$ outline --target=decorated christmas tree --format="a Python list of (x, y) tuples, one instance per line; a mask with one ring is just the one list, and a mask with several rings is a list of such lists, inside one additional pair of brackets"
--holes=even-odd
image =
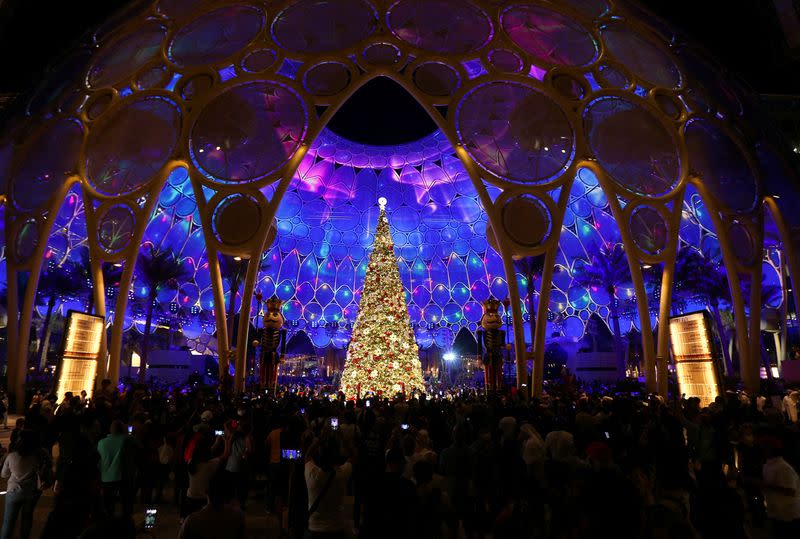
[(424, 387), (418, 351), (407, 308), (405, 294), (400, 277), (385, 209), (386, 199), (380, 198), (380, 212), (373, 250), (370, 256), (357, 317), (348, 351), (340, 388), (349, 399), (370, 394), (392, 397), (399, 393), (410, 395), (412, 390), (423, 391)]

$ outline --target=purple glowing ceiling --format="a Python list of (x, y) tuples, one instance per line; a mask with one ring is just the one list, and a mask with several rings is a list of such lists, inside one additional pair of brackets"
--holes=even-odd
[[(667, 249), (669, 233), (666, 197), (687, 187), (680, 227), (680, 243), (718, 262), (721, 252), (709, 210), (687, 180), (696, 179), (730, 217), (725, 225), (739, 262), (756, 264), (761, 250), (746, 224), (765, 194), (773, 194), (792, 225), (798, 220), (792, 176), (770, 139), (749, 120), (753, 101), (741, 84), (646, 11), (619, 1), (589, 0), (519, 4), (446, 0), (401, 0), (378, 4), (363, 0), (300, 0), (269, 9), (250, 3), (197, 0), (140, 1), (90, 35), (50, 73), (0, 139), (0, 174), (7, 178), (4, 232), (11, 261), (28, 265), (45, 236), (44, 210), (68, 181), (79, 181), (64, 201), (44, 250), (47, 262), (83, 259), (89, 242), (114, 261), (146, 224), (143, 244), (175, 250), (194, 277), (176, 287), (158, 290), (159, 318), (179, 324), (197, 351), (213, 350), (214, 300), (208, 269), (206, 239), (230, 248), (246, 244), (267, 228), (268, 203), (276, 199), (277, 176), (305, 144), (309, 150), (276, 208), (277, 240), (262, 259), (257, 288), (281, 296), (292, 331), (307, 331), (317, 347), (345, 345), (354, 316), (375, 222), (377, 196), (385, 196), (412, 319), (421, 347), (448, 346), (459, 328), (476, 329), (483, 298), (507, 296), (508, 286), (500, 257), (486, 242), (487, 213), (480, 201), (497, 201), (492, 218), (514, 244), (533, 250), (559, 234), (548, 329), (577, 338), (592, 314), (608, 319), (611, 301), (622, 305), (624, 331), (637, 327), (631, 283), (621, 282), (611, 298), (606, 290), (581, 285), (581, 273), (602, 245), (620, 243), (619, 226), (629, 228), (637, 254), (653, 257)], [(325, 129), (324, 119), (373, 76), (388, 76), (411, 91), (441, 129), (415, 143), (386, 147), (352, 143)], [(616, 223), (599, 181), (587, 166), (602, 170), (618, 194), (627, 222)], [(125, 325), (138, 328), (146, 288), (137, 275)], [(481, 177), (475, 185), (468, 177), (451, 143), (462, 145)], [(166, 178), (152, 216), (143, 212), (150, 188)], [(559, 229), (555, 201), (569, 189), (563, 223)], [(765, 263), (765, 282), (776, 282), (780, 260)], [(213, 202), (202, 218), (195, 196)], [(96, 230), (87, 231), (84, 210), (95, 215)], [(522, 291), (541, 286), (514, 275)], [(0, 259), (5, 278), (5, 248)]]

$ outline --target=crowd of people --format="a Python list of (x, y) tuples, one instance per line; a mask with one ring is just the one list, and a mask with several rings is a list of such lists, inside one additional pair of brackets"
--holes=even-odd
[(117, 388), (106, 382), (90, 399), (77, 395), (37, 397), (15, 426), (0, 475), (8, 480), (2, 538), (30, 536), (34, 509), (43, 490), (53, 488), (54, 499), (40, 537), (134, 537), (146, 519), (133, 508), (175, 506), (181, 517), (179, 538), (244, 537), (249, 529), (245, 511), (271, 511), (287, 537), (333, 538), (456, 537), (568, 538), (593, 536), (638, 538), (747, 537), (752, 529), (788, 538), (800, 532), (800, 445), (796, 401), (753, 399), (731, 392), (704, 409), (695, 398), (665, 401), (659, 397), (634, 394), (580, 394), (554, 390), (541, 399), (522, 399), (515, 393), (486, 396), (472, 390), (394, 400), (372, 398), (355, 401), (301, 387), (282, 390), (279, 397), (260, 395), (233, 397), (208, 388), (153, 391), (143, 387)]

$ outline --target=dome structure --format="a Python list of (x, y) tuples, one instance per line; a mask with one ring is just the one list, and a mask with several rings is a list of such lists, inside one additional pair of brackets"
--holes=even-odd
[[(447, 348), (460, 328), (476, 329), (483, 299), (508, 296), (519, 383), (525, 380), (525, 341), (533, 342), (533, 391), (540, 391), (546, 337), (553, 328), (578, 339), (592, 314), (608, 320), (613, 308), (628, 300), (623, 326), (641, 332), (648, 387), (666, 392), (668, 336), (662, 320), (670, 315), (677, 252), (686, 245), (716, 259), (726, 267), (744, 382), (750, 390), (758, 385), (759, 340), (746, 338), (759, 330), (762, 282), (782, 284), (784, 267), (798, 276), (790, 230), (800, 219), (797, 184), (744, 86), (709, 57), (633, 1), (585, 0), (503, 2), (456, 0), (302, 0), (283, 2), (195, 0), (137, 1), (92, 32), (51, 71), (0, 139), (7, 282), (29, 273), (26, 288), (9, 287), (9, 334), (9, 377), (18, 395), (25, 381), (27, 346), (42, 263), (90, 255), (94, 310), (111, 321), (107, 377), (118, 379), (124, 333), (140, 326), (134, 300), (148, 295), (134, 263), (143, 246), (172, 249), (184, 261), (191, 278), (157, 294), (164, 311), (183, 312), (179, 325), (196, 352), (216, 351), (224, 367), (232, 342), (247, 342), (248, 324), (239, 324), (237, 337), (228, 334), (228, 305), (252, 313), (254, 291), (281, 296), (290, 326), (307, 332), (317, 347), (346, 345), (378, 210), (375, 201), (385, 195), (419, 346)], [(325, 129), (328, 122), (355, 91), (376, 77), (388, 77), (406, 89), (433, 118), (438, 131), (412, 143), (389, 147), (358, 144)], [(630, 279), (609, 294), (579, 277), (599, 245), (621, 244), (629, 262)], [(241, 292), (233, 291), (219, 268), (221, 255), (246, 261)], [(541, 280), (532, 294), (518, 261), (543, 256)], [(102, 268), (108, 262), (122, 267), (118, 291), (107, 297)], [(234, 352), (238, 388), (243, 382), (246, 346)], [(766, 239), (781, 247), (779, 258), (761, 257)], [(660, 269), (655, 285), (646, 270)]]

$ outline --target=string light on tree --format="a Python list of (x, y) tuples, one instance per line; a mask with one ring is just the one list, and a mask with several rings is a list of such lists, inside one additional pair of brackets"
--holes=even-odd
[(357, 317), (348, 351), (340, 388), (348, 398), (355, 398), (370, 393), (391, 396), (401, 393), (410, 394), (412, 390), (423, 391), (424, 385), (417, 344), (415, 340), (406, 303), (406, 296), (401, 281), (388, 221), (385, 211), (387, 199), (381, 196), (378, 201), (380, 211), (373, 249), (370, 255)]

